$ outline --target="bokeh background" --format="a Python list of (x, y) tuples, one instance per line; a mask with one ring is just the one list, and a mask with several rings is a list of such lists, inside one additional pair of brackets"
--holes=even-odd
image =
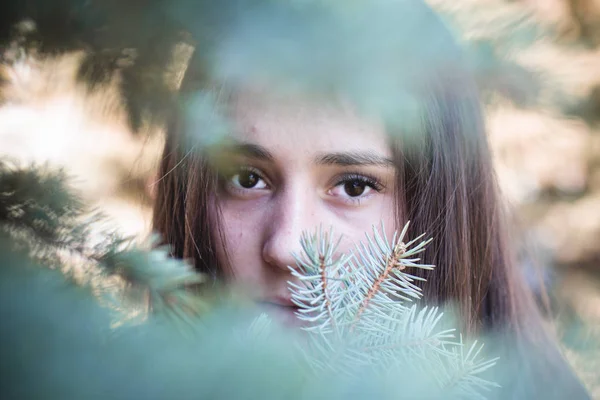
[[(600, 0), (428, 0), (429, 4), (445, 16), (464, 42), (486, 103), (488, 132), (502, 189), (513, 211), (515, 241), (519, 246), (520, 262), (562, 344), (568, 358), (595, 398), (600, 398), (600, 196)], [(108, 214), (123, 233), (143, 239), (149, 232), (153, 190), (163, 138), (164, 109), (176, 92), (194, 47), (183, 32), (173, 27), (162, 13), (158, 0), (138, 0), (130, 2), (58, 0), (53, 2), (11, 0), (0, 7), (0, 155), (23, 165), (40, 162), (65, 168), (88, 203)]]

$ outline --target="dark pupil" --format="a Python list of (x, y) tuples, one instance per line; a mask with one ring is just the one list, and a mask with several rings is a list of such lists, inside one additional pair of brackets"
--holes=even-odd
[(251, 188), (255, 186), (258, 182), (259, 178), (258, 175), (252, 172), (248, 171), (241, 171), (239, 174), (239, 182), (242, 187), (247, 188)]
[(364, 192), (366, 185), (365, 183), (358, 180), (353, 180), (355, 181), (350, 181), (346, 183), (345, 182), (344, 188), (347, 194), (352, 197), (360, 196)]

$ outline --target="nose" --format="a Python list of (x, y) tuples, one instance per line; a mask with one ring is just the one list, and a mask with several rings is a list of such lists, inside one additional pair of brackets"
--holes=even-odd
[(292, 253), (300, 254), (301, 248), (300, 241), (302, 233), (310, 229), (313, 224), (315, 217), (315, 209), (314, 205), (306, 191), (291, 188), (277, 194), (273, 203), (272, 213), (269, 217), (268, 225), (263, 242), (262, 255), (264, 262), (269, 265), (276, 268), (288, 271), (288, 266), (295, 267), (296, 263)]

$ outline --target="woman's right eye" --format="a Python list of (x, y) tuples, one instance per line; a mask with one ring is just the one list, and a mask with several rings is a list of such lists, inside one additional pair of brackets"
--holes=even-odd
[(261, 190), (268, 189), (268, 185), (263, 178), (260, 173), (252, 168), (245, 167), (241, 167), (229, 174), (227, 181), (228, 186), (230, 186), (234, 189), (239, 190)]

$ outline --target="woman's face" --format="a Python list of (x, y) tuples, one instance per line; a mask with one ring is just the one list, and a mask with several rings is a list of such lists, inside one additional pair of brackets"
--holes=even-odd
[(225, 160), (219, 196), (222, 228), (225, 244), (218, 238), (219, 256), (223, 258), (226, 247), (230, 269), (227, 280), (250, 290), (253, 296), (277, 313), (289, 318), (294, 312), (287, 286), (291, 276), (288, 266), (296, 266), (291, 252), (301, 253), (300, 238), (304, 231), (314, 232), (320, 225), (327, 229), (332, 226), (335, 236), (342, 235), (339, 251), (346, 252), (383, 220), (389, 238), (396, 228), (394, 218), (395, 168), (385, 132), (380, 125), (362, 120), (345, 107), (317, 104), (305, 101), (269, 97), (257, 91), (246, 91), (237, 94), (230, 105), (235, 128), (218, 159)]

